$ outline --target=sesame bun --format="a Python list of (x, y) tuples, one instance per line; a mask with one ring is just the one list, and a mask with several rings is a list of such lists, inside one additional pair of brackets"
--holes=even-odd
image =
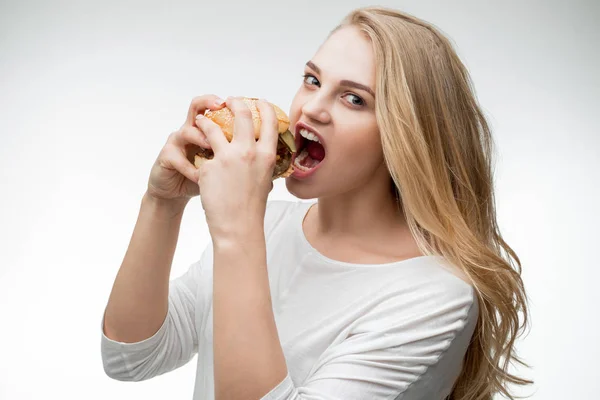
[[(288, 117), (284, 111), (276, 105), (270, 103), (274, 109), (278, 123), (278, 133), (280, 134), (277, 151), (277, 159), (273, 174), (273, 180), (282, 177), (288, 177), (293, 173), (294, 169), (291, 162), (293, 153), (296, 152), (293, 135), (289, 130), (290, 122)], [(234, 115), (230, 109), (226, 107), (215, 111), (207, 110), (203, 115), (218, 125), (219, 125), (225, 136), (230, 143), (233, 138), (234, 124)], [(242, 99), (251, 111), (254, 129), (255, 138), (259, 139), (261, 124), (260, 113), (257, 104), (258, 98), (243, 97)], [(213, 158), (213, 152), (209, 149), (200, 149), (195, 155), (194, 160), (194, 164), (196, 168), (200, 167), (204, 161)]]

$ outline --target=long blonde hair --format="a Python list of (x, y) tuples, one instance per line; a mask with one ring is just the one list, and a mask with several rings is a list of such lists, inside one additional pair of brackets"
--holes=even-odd
[(473, 285), (480, 304), (478, 322), (471, 342), (464, 359), (463, 368), (450, 396), (451, 400), (490, 400), (496, 392), (513, 399), (507, 384), (525, 385), (532, 382), (509, 373), (510, 362), (526, 365), (515, 353), (514, 342), (528, 324), (527, 299), (521, 275), (521, 263), (513, 249), (504, 241), (497, 225), (493, 187), (492, 154), (493, 142), (489, 126), (477, 102), (469, 75), (449, 40), (432, 25), (400, 11), (381, 7), (366, 7), (352, 11), (333, 32), (347, 25), (358, 27), (372, 43), (376, 65), (376, 114), (386, 163), (393, 181), (393, 185), (413, 235), (424, 253), (441, 255), (462, 271)]

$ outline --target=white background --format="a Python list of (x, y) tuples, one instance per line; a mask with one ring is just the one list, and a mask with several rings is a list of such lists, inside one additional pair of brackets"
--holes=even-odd
[[(182, 125), (192, 97), (205, 93), (264, 97), (288, 110), (293, 95), (301, 82), (302, 67), (331, 29), (353, 8), (369, 3), (358, 1), (237, 2), (204, 1), (83, 2), (3, 0), (0, 9), (0, 399), (191, 399), (196, 359), (172, 373), (141, 383), (121, 383), (104, 376), (100, 355), (100, 320), (133, 228), (151, 165), (170, 132)], [(518, 345), (519, 352), (534, 368), (517, 371), (537, 382), (519, 394), (533, 394), (534, 399), (593, 399), (600, 391), (598, 376), (599, 277), (597, 257), (600, 155), (599, 140), (600, 1), (383, 1), (379, 4), (401, 8), (437, 25), (454, 40), (474, 79), (478, 95), (494, 129), (497, 146), (496, 181), (499, 221), (505, 237), (521, 257), (532, 313), (532, 330)], [(179, 276), (198, 257), (208, 238), (200, 203), (196, 198), (187, 209), (171, 275)], [(271, 199), (293, 199), (280, 179), (271, 195)]]

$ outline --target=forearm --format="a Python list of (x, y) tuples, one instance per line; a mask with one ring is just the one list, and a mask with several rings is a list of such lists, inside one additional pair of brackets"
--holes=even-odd
[(178, 238), (185, 202), (176, 203), (162, 202), (145, 195), (142, 200), (139, 215), (125, 256), (117, 275), (106, 307), (104, 333), (111, 339), (129, 343), (141, 341), (153, 335), (160, 327), (166, 316), (168, 308), (168, 289), (171, 266)]
[(217, 400), (249, 399), (259, 399), (280, 383), (285, 378), (287, 371), (284, 355), (280, 344), (273, 313), (266, 263), (266, 245), (262, 229), (258, 228), (253, 232), (243, 235), (244, 240), (214, 241), (213, 301), (213, 333), (215, 392)]

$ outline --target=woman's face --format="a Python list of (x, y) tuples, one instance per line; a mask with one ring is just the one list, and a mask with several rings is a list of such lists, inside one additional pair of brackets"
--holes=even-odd
[[(286, 185), (289, 192), (301, 199), (335, 196), (364, 188), (377, 177), (389, 176), (383, 162), (383, 155), (375, 113), (375, 70), (373, 50), (369, 41), (356, 27), (344, 27), (331, 35), (304, 68), (305, 77), (291, 105), (290, 114), (291, 129), (295, 135), (298, 149), (294, 175), (286, 179)], [(321, 143), (316, 143), (311, 132), (315, 133)]]

